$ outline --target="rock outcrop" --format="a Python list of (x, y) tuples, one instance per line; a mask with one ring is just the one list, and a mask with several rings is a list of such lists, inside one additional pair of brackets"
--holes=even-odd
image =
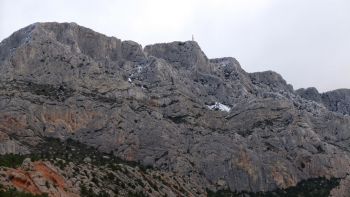
[[(233, 191), (267, 191), (294, 186), (301, 181), (316, 177), (343, 178), (350, 172), (350, 117), (342, 114), (349, 114), (349, 90), (339, 90), (321, 95), (313, 89), (295, 91), (279, 74), (271, 71), (255, 73), (246, 73), (234, 58), (208, 59), (195, 41), (188, 41), (150, 45), (143, 48), (133, 41), (122, 41), (113, 37), (108, 37), (73, 23), (36, 23), (16, 32), (0, 43), (0, 153), (29, 153), (48, 136), (65, 140), (70, 138), (97, 148), (100, 152), (111, 153), (127, 161), (134, 161), (161, 171), (169, 172), (190, 182), (195, 191), (202, 191), (196, 195), (204, 195), (207, 188), (211, 190), (227, 189)], [(214, 105), (224, 105), (229, 111), (209, 107)]]
[(0, 180), (3, 186), (12, 186), (21, 191), (24, 191), (28, 193), (39, 195), (44, 193), (51, 197), (58, 197), (56, 196), (65, 197), (75, 197), (79, 196), (79, 189), (72, 186), (70, 182), (63, 177), (61, 172), (55, 167), (48, 162), (31, 162), (29, 158), (24, 160), (24, 161), (21, 167), (16, 169), (12, 168), (5, 168), (0, 170)]
[(296, 93), (300, 95), (302, 97), (306, 99), (315, 101), (319, 103), (321, 103), (331, 111), (337, 112), (346, 115), (350, 115), (350, 90), (348, 89), (340, 89), (323, 93), (319, 93), (316, 88), (309, 88), (305, 89), (300, 89), (296, 90)]

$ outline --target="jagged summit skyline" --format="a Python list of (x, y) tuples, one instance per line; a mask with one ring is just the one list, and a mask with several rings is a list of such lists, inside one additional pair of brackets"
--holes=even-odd
[[(139, 1), (116, 1), (112, 3), (108, 1), (74, 1), (47, 2), (38, 0), (33, 2), (23, 1), (9, 1), (5, 0), (0, 2), (0, 41), (16, 30), (37, 21), (56, 21), (60, 22), (73, 21), (107, 35), (136, 41), (144, 46), (150, 44), (160, 42), (168, 42), (176, 40), (190, 40), (193, 33), (205, 53), (211, 58), (222, 56), (232, 56), (237, 58), (248, 72), (268, 70), (273, 70), (283, 75), (286, 80), (296, 88), (309, 87), (315, 87), (322, 92), (329, 90), (343, 88), (349, 88), (350, 82), (348, 75), (350, 71), (350, 61), (347, 53), (350, 49), (349, 27), (350, 19), (348, 9), (350, 2), (342, 0), (337, 0), (330, 3), (325, 0), (318, 1), (314, 0), (305, 2), (300, 0), (279, 2), (271, 0), (250, 0), (246, 1), (240, 0), (229, 1), (225, 0), (214, 1), (161, 1), (157, 0)], [(27, 10), (36, 10), (31, 13)], [(12, 12), (15, 8), (18, 12)]]

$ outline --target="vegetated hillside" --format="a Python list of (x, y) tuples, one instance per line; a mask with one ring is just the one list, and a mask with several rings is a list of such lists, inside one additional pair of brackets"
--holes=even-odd
[[(122, 41), (113, 37), (108, 37), (73, 23), (35, 23), (16, 32), (0, 43), (0, 152), (5, 160), (13, 157), (18, 165), (28, 156), (23, 165), (2, 167), (4, 191), (12, 187), (35, 194), (64, 195), (88, 195), (113, 196), (142, 195), (155, 196), (258, 195), (287, 195), (311, 195), (328, 196), (331, 191), (334, 196), (345, 196), (349, 194), (350, 135), (349, 90), (339, 90), (322, 94), (310, 94), (302, 90), (295, 91), (280, 75), (272, 71), (253, 73), (246, 73), (234, 58), (208, 59), (195, 41), (156, 44), (143, 47), (132, 41)], [(92, 147), (91, 151), (74, 153), (75, 148), (67, 149), (67, 142), (73, 142), (85, 147)], [(16, 183), (33, 185), (34, 190), (29, 190)], [(45, 175), (48, 171), (65, 184), (61, 184), (54, 178)], [(22, 178), (16, 179), (8, 172), (13, 172)], [(62, 140), (56, 146), (52, 139)], [(113, 169), (120, 164), (124, 170)], [(34, 179), (39, 173), (43, 179)], [(29, 174), (27, 178), (23, 178), (23, 174)]]

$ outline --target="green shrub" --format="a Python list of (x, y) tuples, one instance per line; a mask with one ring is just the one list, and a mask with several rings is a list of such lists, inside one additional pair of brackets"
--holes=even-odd
[(278, 189), (274, 191), (262, 192), (253, 193), (251, 192), (232, 192), (228, 190), (220, 190), (216, 192), (211, 191), (207, 190), (208, 197), (239, 197), (243, 196), (256, 197), (299, 197), (328, 197), (332, 189), (339, 185), (339, 179), (337, 178), (328, 179), (320, 177), (321, 178), (314, 178), (306, 180), (299, 182), (296, 186), (283, 189)]
[(0, 196), (3, 197), (48, 197), (48, 195), (46, 194), (36, 195), (29, 193), (17, 191), (16, 189), (12, 188), (5, 190), (0, 190)]
[(15, 168), (21, 165), (23, 161), (26, 157), (22, 155), (16, 154), (15, 154), (9, 153), (11, 154), (0, 155), (0, 166), (8, 167), (13, 168)]

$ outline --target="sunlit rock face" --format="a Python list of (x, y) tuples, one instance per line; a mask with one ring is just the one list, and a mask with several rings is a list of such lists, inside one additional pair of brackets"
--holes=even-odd
[(320, 94), (315, 90), (294, 90), (280, 75), (272, 71), (252, 73), (245, 72), (235, 58), (208, 59), (197, 43), (192, 41), (156, 44), (143, 47), (132, 41), (125, 41), (112, 37), (108, 37), (73, 23), (35, 23), (16, 32), (0, 43), (0, 153), (28, 153), (45, 137), (54, 137), (64, 140), (70, 138), (97, 148), (100, 152), (112, 153), (125, 160), (133, 161), (184, 177), (199, 191), (223, 189), (234, 191), (265, 191), (293, 186), (305, 179), (320, 177), (344, 177), (349, 173), (350, 157), (350, 109), (349, 90), (341, 90)]

